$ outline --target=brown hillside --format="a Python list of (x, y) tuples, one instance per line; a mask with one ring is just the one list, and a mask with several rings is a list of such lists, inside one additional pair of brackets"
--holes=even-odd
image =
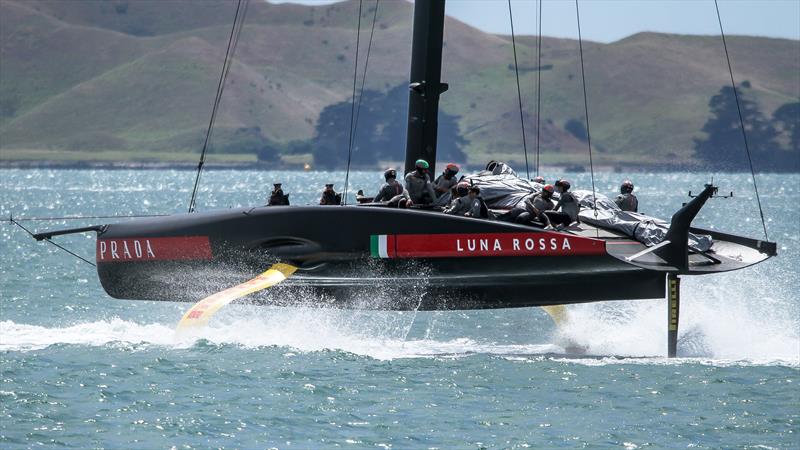
[[(0, 4), (0, 149), (70, 149), (87, 151), (108, 150), (197, 152), (208, 120), (234, 10), (230, 2), (177, 0), (168, 2), (3, 0)], [(730, 81), (719, 37), (641, 33), (610, 44), (584, 43), (592, 137), (600, 163), (630, 162), (691, 161), (693, 141), (709, 116), (708, 100)], [(266, 137), (278, 143), (312, 139), (319, 114), (327, 106), (351, 98), (357, 1), (314, 7), (252, 1), (218, 116), (215, 146), (222, 147), (229, 130), (258, 126)], [(443, 111), (457, 116), (462, 135), (470, 141), (466, 150), (472, 163), (495, 157), (520, 161), (523, 157), (510, 37), (488, 34), (452, 19), (446, 20), (443, 78), (451, 87), (441, 100)], [(566, 122), (585, 119), (576, 40), (544, 38), (542, 60), (542, 153), (548, 162), (584, 163), (587, 145), (565, 129)], [(732, 35), (729, 42), (736, 80), (751, 82), (742, 94), (756, 101), (767, 117), (781, 105), (800, 100), (800, 42)], [(385, 91), (408, 81), (412, 4), (400, 1), (381, 3), (369, 65), (367, 88)], [(517, 39), (529, 146), (535, 142), (536, 39), (527, 35)], [(364, 57), (373, 10), (363, 10), (361, 62)]]

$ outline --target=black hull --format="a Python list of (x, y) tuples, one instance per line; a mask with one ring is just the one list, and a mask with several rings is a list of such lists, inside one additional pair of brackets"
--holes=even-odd
[[(449, 262), (419, 261), (412, 266), (364, 261), (361, 267), (362, 277), (358, 277), (354, 266), (333, 265), (297, 274), (278, 287), (263, 294), (255, 294), (254, 302), (288, 306), (297, 305), (363, 309), (399, 310), (491, 309), (618, 300), (664, 298), (664, 274), (637, 268), (607, 266), (606, 271), (574, 272), (585, 264), (607, 263), (596, 258), (586, 258), (581, 264), (570, 267), (548, 267), (545, 275), (537, 275), (535, 266), (527, 265), (527, 273), (507, 274), (497, 270), (506, 264), (500, 262), (481, 276), (464, 275), (448, 269)], [(173, 263), (130, 263), (106, 266), (99, 270), (102, 286), (111, 297), (124, 299), (182, 301), (191, 302), (251, 278), (263, 269), (216, 265)]]
[[(106, 292), (114, 298), (151, 300), (196, 301), (204, 296), (251, 278), (279, 260), (300, 266), (300, 271), (276, 289), (254, 300), (284, 305), (300, 304), (371, 309), (480, 309), (665, 297), (664, 273), (637, 267), (606, 251), (606, 241), (612, 240), (634, 252), (645, 247), (626, 238), (606, 235), (606, 239), (593, 239), (569, 233), (548, 232), (516, 224), (450, 216), (435, 212), (364, 206), (341, 207), (267, 207), (183, 215), (108, 225), (98, 236), (97, 256), (99, 277)], [(400, 236), (421, 236), (421, 248), (411, 241), (411, 254), (399, 254), (403, 243), (393, 243), (398, 252), (393, 258), (376, 255), (375, 236)], [(437, 236), (458, 236), (463, 253), (414, 256), (413, 251), (425, 251), (438, 244)], [(488, 238), (488, 248), (480, 248), (480, 237), (501, 236), (497, 243)], [(509, 236), (518, 236), (519, 250), (514, 253)], [(533, 242), (533, 248), (526, 252), (525, 244)], [(476, 249), (470, 253), (470, 242)]]

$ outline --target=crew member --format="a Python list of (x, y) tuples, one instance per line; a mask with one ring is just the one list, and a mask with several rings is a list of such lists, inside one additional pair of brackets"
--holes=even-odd
[(545, 185), (539, 193), (530, 194), (522, 201), (517, 204), (509, 213), (502, 217), (502, 220), (525, 224), (534, 219), (547, 225), (547, 218), (544, 213), (553, 208), (553, 203), (551, 199), (554, 192), (553, 185)]
[(465, 181), (460, 181), (456, 186), (453, 193), (453, 199), (451, 200), (451, 204), (459, 198), (467, 196), (469, 191), (470, 186), (471, 186), (469, 182)]
[(445, 214), (450, 214), (458, 216), (485, 218), (489, 218), (489, 209), (481, 196), (481, 189), (477, 186), (470, 186), (469, 183), (463, 181), (456, 186), (456, 191), (459, 197), (451, 202), (449, 207), (444, 210)]
[(409, 199), (408, 193), (402, 184), (396, 179), (397, 171), (393, 168), (389, 168), (384, 171), (385, 182), (381, 187), (379, 193), (374, 197), (373, 202), (381, 202), (383, 201), (390, 202), (396, 198), (399, 200), (400, 198)]
[(457, 216), (462, 216), (472, 209), (472, 199), (469, 198), (469, 183), (462, 181), (456, 185), (455, 196), (448, 206), (444, 210), (444, 214), (451, 214)]
[(530, 181), (543, 185), (547, 182), (546, 181), (545, 178), (542, 176), (537, 176)]
[(455, 176), (459, 171), (460, 169), (458, 165), (451, 163), (446, 166), (446, 168), (443, 173), (436, 178), (433, 184), (437, 199), (449, 192), (457, 183)]
[(524, 223), (532, 220), (536, 220), (543, 223), (547, 223), (547, 219), (545, 215), (546, 211), (553, 210), (552, 196), (554, 191), (553, 185), (545, 185), (539, 193), (532, 196), (528, 196), (524, 201), (525, 212), (517, 218), (517, 223)]
[(552, 211), (547, 211), (545, 214), (548, 220), (550, 226), (557, 227), (564, 226), (568, 226), (574, 222), (579, 221), (578, 215), (579, 211), (579, 203), (569, 190), (571, 186), (568, 180), (561, 179), (555, 183), (556, 188), (561, 196)]
[(620, 187), (620, 193), (615, 200), (615, 202), (623, 211), (634, 212), (638, 212), (638, 198), (633, 194), (634, 186), (630, 180), (625, 180)]
[(470, 186), (468, 193), (468, 197), (471, 202), (471, 208), (467, 213), (463, 214), (468, 217), (485, 218), (490, 218), (490, 212), (484, 200), (480, 195), (480, 188), (477, 186)]
[(414, 204), (423, 205), (429, 205), (435, 201), (436, 197), (434, 189), (427, 171), (429, 165), (427, 161), (420, 159), (415, 162), (415, 171), (408, 173), (405, 177), (405, 184), (411, 200)]
[(289, 198), (288, 194), (284, 194), (280, 183), (275, 183), (272, 191), (268, 200), (267, 206), (272, 206), (289, 205)]
[(322, 205), (339, 205), (341, 202), (341, 194), (335, 192), (333, 188), (334, 184), (326, 184), (321, 196), (319, 204)]

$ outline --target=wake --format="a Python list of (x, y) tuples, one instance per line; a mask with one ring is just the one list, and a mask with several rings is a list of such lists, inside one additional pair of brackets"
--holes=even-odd
[(284, 348), (299, 352), (339, 351), (380, 360), (411, 358), (467, 357), (477, 355), (529, 361), (556, 359), (591, 365), (624, 363), (665, 364), (686, 363), (800, 366), (800, 303), (786, 300), (794, 295), (760, 277), (739, 278), (735, 274), (718, 275), (713, 284), (687, 277), (684, 281), (677, 359), (666, 360), (666, 300), (607, 302), (567, 306), (568, 322), (557, 328), (540, 308), (482, 311), (413, 312), (341, 310), (316, 308), (231, 305), (215, 317), (210, 325), (188, 334), (175, 334), (178, 317), (171, 323), (142, 323), (121, 318), (85, 322), (67, 326), (45, 326), (19, 323), (9, 320), (0, 322), (0, 352), (25, 352), (63, 345), (102, 347), (189, 349), (199, 345), (235, 346), (243, 349)]
[(322, 328), (306, 323), (305, 328), (291, 321), (280, 327), (275, 327), (267, 321), (249, 318), (218, 325), (210, 326), (191, 334), (177, 334), (173, 326), (155, 323), (141, 324), (120, 319), (84, 323), (62, 328), (22, 324), (6, 321), (0, 322), (0, 351), (24, 352), (43, 349), (55, 345), (76, 345), (94, 347), (135, 346), (153, 346), (180, 349), (190, 348), (201, 342), (206, 342), (216, 345), (234, 345), (247, 349), (256, 349), (268, 347), (283, 347), (300, 352), (342, 351), (381, 360), (389, 360), (403, 358), (455, 357), (479, 354), (499, 355), (544, 354), (563, 354), (565, 349), (553, 344), (505, 344), (483, 343), (467, 338), (458, 338), (450, 340), (416, 339), (407, 340), (395, 337), (370, 336), (362, 333), (347, 334), (343, 329)]
[[(429, 313), (424, 317), (400, 313), (359, 312), (307, 308), (234, 307), (209, 325), (190, 334), (176, 333), (174, 323), (139, 323), (119, 318), (81, 323), (63, 327), (52, 327), (17, 323), (10, 321), (0, 322), (0, 352), (28, 352), (62, 345), (141, 350), (156, 347), (179, 350), (192, 348), (199, 345), (232, 346), (248, 350), (276, 347), (302, 353), (338, 351), (381, 360), (416, 358), (459, 358), (482, 355), (514, 361), (534, 362), (546, 360), (589, 365), (632, 364), (776, 365), (800, 368), (799, 340), (794, 329), (760, 323), (758, 332), (750, 332), (740, 326), (743, 320), (753, 327), (753, 317), (733, 308), (720, 317), (719, 311), (706, 305), (686, 306), (694, 311), (685, 313), (679, 340), (679, 359), (665, 359), (666, 342), (664, 331), (665, 304), (657, 302), (623, 302), (569, 306), (570, 322), (557, 330), (542, 311), (534, 309), (520, 322), (530, 324), (529, 328), (520, 331), (515, 342), (499, 342), (491, 336), (481, 336), (475, 328), (492, 329), (485, 316), (472, 317), (458, 312)], [(575, 354), (575, 347), (584, 351)]]

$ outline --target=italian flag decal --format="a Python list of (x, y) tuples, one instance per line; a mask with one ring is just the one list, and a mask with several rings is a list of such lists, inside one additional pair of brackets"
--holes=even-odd
[(377, 258), (390, 258), (395, 257), (395, 242), (396, 240), (394, 235), (371, 235), (371, 243), (370, 248), (372, 257)]
[(486, 233), (371, 235), (370, 253), (373, 258), (435, 258), (507, 256), (558, 256), (601, 255), (606, 254), (605, 241), (560, 233), (542, 232), (532, 233)]

